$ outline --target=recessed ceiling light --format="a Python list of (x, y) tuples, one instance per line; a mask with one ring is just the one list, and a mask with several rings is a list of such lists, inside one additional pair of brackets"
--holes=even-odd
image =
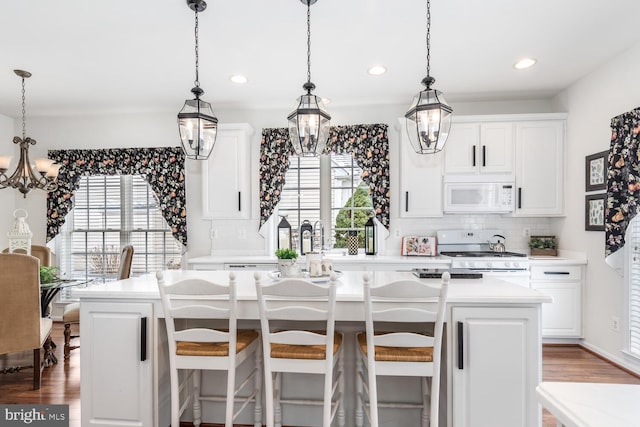
[(248, 80), (245, 76), (241, 75), (237, 74), (239, 75), (234, 75), (230, 76), (230, 80), (235, 83), (242, 84), (246, 83)]
[(530, 58), (524, 58), (514, 63), (514, 68), (520, 70), (529, 68), (536, 64), (536, 59)]
[(324, 105), (327, 105), (331, 103), (332, 101), (331, 99), (327, 98), (321, 98), (322, 101)]
[(385, 73), (386, 73), (387, 70), (386, 67), (378, 65), (374, 66), (373, 66), (368, 69), (368, 74), (373, 75), (381, 75)]

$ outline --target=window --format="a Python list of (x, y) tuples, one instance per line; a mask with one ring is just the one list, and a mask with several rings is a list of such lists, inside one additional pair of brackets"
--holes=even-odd
[[(332, 154), (319, 157), (290, 157), (290, 166), (285, 176), (285, 183), (278, 208), (278, 215), (286, 215), (296, 238), (302, 221), (307, 220), (313, 225), (321, 219), (325, 226), (325, 241), (327, 246), (342, 248), (347, 247), (346, 239), (347, 229), (358, 229), (360, 247), (364, 247), (363, 229), (365, 223), (374, 210), (368, 187), (361, 179), (362, 171), (350, 154)], [(322, 188), (328, 189), (325, 193)]]
[(113, 280), (117, 274), (121, 247), (128, 244), (133, 245), (135, 250), (132, 265), (132, 276), (172, 267), (181, 263), (181, 245), (174, 238), (169, 227), (161, 214), (157, 198), (143, 177), (138, 175), (109, 176), (85, 176), (80, 179), (79, 187), (74, 196), (74, 208), (67, 216), (61, 235), (60, 268), (64, 277), (104, 280)]
[(629, 249), (630, 257), (628, 279), (628, 335), (625, 345), (630, 353), (634, 356), (640, 358), (640, 225), (639, 218), (637, 215), (629, 224), (627, 245)]

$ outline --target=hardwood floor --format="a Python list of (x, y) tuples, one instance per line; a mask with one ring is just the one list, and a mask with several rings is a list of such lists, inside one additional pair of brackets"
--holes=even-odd
[[(63, 359), (63, 324), (54, 323), (53, 338), (57, 345), (56, 354), (60, 362), (44, 370), (41, 389), (33, 392), (31, 379), (32, 371), (28, 369), (18, 373), (4, 375), (0, 374), (0, 403), (7, 404), (69, 404), (70, 427), (80, 427), (80, 349), (72, 351), (70, 359), (66, 364)], [(551, 381), (598, 382), (640, 384), (640, 379), (599, 358), (578, 346), (544, 346), (543, 351), (543, 380)], [(543, 415), (543, 427), (556, 427), (556, 422), (553, 416), (545, 411)]]

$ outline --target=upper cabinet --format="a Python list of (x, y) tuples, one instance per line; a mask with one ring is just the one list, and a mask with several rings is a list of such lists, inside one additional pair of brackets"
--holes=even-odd
[(445, 146), (445, 174), (502, 173), (513, 173), (513, 122), (468, 122), (472, 119), (471, 115), (452, 123), (448, 140)]
[(515, 216), (559, 216), (564, 214), (563, 198), (564, 180), (564, 150), (565, 120), (535, 120), (515, 122), (515, 151), (516, 205)]
[(416, 153), (409, 141), (404, 124), (405, 118), (401, 118), (399, 128), (400, 136), (399, 140), (400, 148), (400, 209), (399, 216), (403, 218), (438, 217), (443, 216), (442, 187), (442, 178), (443, 151), (435, 154), (424, 155)]
[(208, 160), (203, 162), (203, 185), (203, 219), (250, 219), (251, 206), (250, 181), (250, 138), (254, 130), (247, 124), (220, 124), (218, 128), (218, 132), (214, 148)]

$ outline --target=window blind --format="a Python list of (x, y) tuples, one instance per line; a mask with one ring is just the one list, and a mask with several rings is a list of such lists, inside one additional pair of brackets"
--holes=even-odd
[(70, 213), (61, 233), (61, 244), (63, 248), (60, 258), (61, 272), (65, 277), (101, 280), (112, 280), (116, 278), (119, 265), (120, 250), (124, 245), (131, 244), (134, 248), (131, 276), (178, 266), (181, 261), (181, 245), (172, 235), (170, 229), (162, 215), (157, 197), (143, 177), (138, 175), (110, 175), (108, 176), (85, 176), (80, 179), (79, 187), (74, 196), (74, 208)]
[(629, 332), (629, 352), (640, 358), (640, 223), (637, 215), (630, 223), (628, 232), (630, 238), (626, 240), (630, 250), (629, 287)]

